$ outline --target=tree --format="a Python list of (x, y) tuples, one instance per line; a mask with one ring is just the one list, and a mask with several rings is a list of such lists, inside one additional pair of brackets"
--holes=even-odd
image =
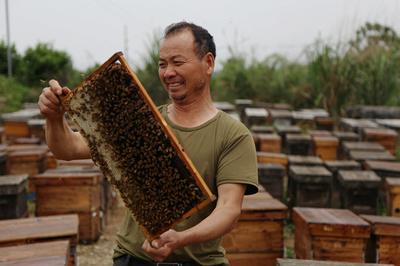
[[(8, 48), (3, 39), (0, 43), (0, 74), (7, 75), (8, 75)], [(11, 49), (11, 57), (12, 69), (12, 73), (16, 75), (21, 71), (21, 66), (22, 60), (21, 55), (18, 54), (15, 47), (15, 43), (10, 47)]]

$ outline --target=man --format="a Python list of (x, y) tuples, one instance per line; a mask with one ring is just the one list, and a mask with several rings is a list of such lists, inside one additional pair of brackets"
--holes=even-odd
[[(135, 221), (127, 211), (119, 232), (116, 236), (117, 246), (114, 250), (114, 265), (228, 265), (224, 250), (221, 246), (222, 236), (234, 229), (239, 218), (244, 194), (256, 194), (258, 185), (256, 155), (253, 139), (244, 125), (214, 107), (210, 94), (210, 81), (215, 65), (215, 45), (212, 36), (204, 29), (192, 23), (181, 22), (167, 27), (164, 39), (160, 48), (159, 67), (159, 76), (172, 100), (172, 104), (159, 107), (161, 113), (212, 192), (218, 197), (217, 201), (210, 204), (159, 237), (150, 244), (144, 237)], [(68, 88), (61, 88), (57, 81), (51, 80), (48, 88), (44, 88), (38, 104), (42, 113), (46, 118), (46, 139), (49, 147), (56, 157), (65, 160), (84, 158), (90, 158), (90, 152), (81, 136), (71, 131), (66, 123), (57, 95), (61, 95), (61, 91), (68, 93)], [(71, 143), (65, 151), (65, 143)], [(156, 264), (163, 260), (163, 264)]]

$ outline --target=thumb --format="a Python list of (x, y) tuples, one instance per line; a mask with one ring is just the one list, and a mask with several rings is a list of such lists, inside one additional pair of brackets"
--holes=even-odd
[(159, 245), (160, 246), (158, 242), (155, 240), (154, 239), (151, 243), (151, 246), (156, 249), (159, 249)]

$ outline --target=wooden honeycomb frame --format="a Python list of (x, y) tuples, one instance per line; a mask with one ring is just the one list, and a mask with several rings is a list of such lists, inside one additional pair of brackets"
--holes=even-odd
[(93, 160), (103, 173), (120, 193), (126, 206), (146, 237), (150, 242), (157, 237), (216, 199), (209, 189), (180, 144), (124, 57), (122, 53), (118, 52), (114, 55), (67, 95), (62, 98), (62, 104), (77, 128), (90, 148)]

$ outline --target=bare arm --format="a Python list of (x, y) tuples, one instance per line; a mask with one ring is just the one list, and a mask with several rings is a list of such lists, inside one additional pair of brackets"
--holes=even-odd
[(198, 243), (207, 242), (221, 237), (235, 228), (241, 213), (241, 208), (244, 194), (246, 189), (246, 185), (240, 184), (227, 183), (218, 186), (218, 192), (219, 196), (216, 207), (212, 213), (205, 219), (197, 225), (185, 231), (179, 232), (172, 230), (167, 231), (158, 238), (152, 242), (152, 245), (146, 240), (142, 247), (144, 251), (156, 261), (162, 261), (175, 250), (179, 249), (191, 244)]
[(64, 115), (65, 111), (62, 107), (60, 101), (56, 95), (62, 95), (62, 93), (66, 94), (70, 91), (67, 87), (62, 88), (56, 80), (51, 80), (49, 83), (49, 87), (44, 88), (41, 95), (40, 95), (38, 104), (40, 111), (46, 118), (46, 142), (49, 148), (56, 158), (65, 160), (80, 159), (86, 159), (91, 158), (89, 149), (80, 134), (72, 131), (67, 123)]

